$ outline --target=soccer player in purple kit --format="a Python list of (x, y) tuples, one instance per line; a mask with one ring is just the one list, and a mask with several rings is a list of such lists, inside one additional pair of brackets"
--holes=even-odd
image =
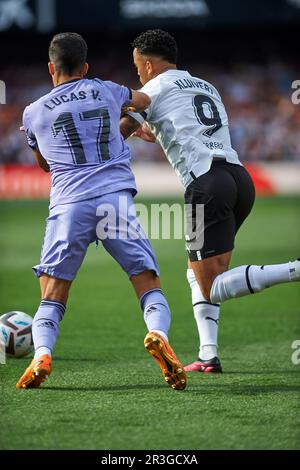
[[(55, 36), (50, 43), (49, 54), (50, 61), (48, 65), (54, 87), (48, 94), (26, 107), (23, 116), (23, 127), (29, 143), (41, 168), (51, 172), (51, 183), (50, 205), (40, 263), (33, 268), (40, 280), (41, 302), (33, 320), (32, 330), (35, 352), (34, 359), (16, 385), (17, 388), (37, 388), (51, 373), (51, 357), (59, 329), (59, 322), (63, 319), (70, 287), (84, 258), (89, 244), (98, 240), (98, 228), (101, 221), (99, 207), (112, 207), (119, 216), (119, 225), (115, 226), (118, 237), (105, 237), (101, 240), (104, 247), (128, 274), (141, 305), (148, 331), (144, 341), (145, 347), (158, 363), (166, 381), (173, 389), (183, 390), (186, 385), (186, 376), (183, 367), (169, 344), (167, 335), (170, 324), (170, 312), (168, 304), (160, 288), (158, 265), (150, 243), (138, 226), (134, 237), (123, 237), (121, 219), (129, 223), (135, 218), (133, 198), (137, 191), (133, 174), (130, 168), (130, 151), (120, 133), (119, 124), (121, 110), (129, 107), (141, 113), (152, 102), (146, 94), (131, 90), (112, 82), (98, 79), (84, 79), (89, 67), (86, 62), (87, 46), (83, 38), (76, 33), (62, 33)], [(121, 202), (126, 200), (126, 214), (122, 213)]]

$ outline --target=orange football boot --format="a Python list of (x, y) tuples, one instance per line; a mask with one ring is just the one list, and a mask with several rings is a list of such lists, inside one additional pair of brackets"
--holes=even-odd
[(181, 390), (185, 389), (186, 385), (186, 374), (183, 366), (179, 360), (169, 344), (162, 336), (155, 332), (149, 332), (146, 336), (144, 340), (144, 344), (149, 353), (152, 355), (159, 365), (162, 371), (164, 377), (166, 381), (172, 388), (177, 390)]
[(51, 365), (51, 356), (46, 354), (41, 356), (36, 359), (33, 359), (31, 363), (16, 385), (16, 389), (27, 388), (35, 388), (39, 387), (41, 383), (45, 381), (48, 376), (50, 375), (52, 370)]

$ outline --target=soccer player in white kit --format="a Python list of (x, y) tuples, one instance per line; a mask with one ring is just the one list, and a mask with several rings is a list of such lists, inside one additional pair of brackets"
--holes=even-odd
[[(185, 367), (185, 371), (222, 372), (221, 364), (217, 354), (218, 325), (221, 303), (229, 299), (259, 292), (265, 288), (281, 283), (300, 280), (300, 260), (277, 265), (247, 265), (229, 269), (236, 233), (252, 209), (255, 197), (254, 187), (250, 176), (240, 161), (236, 152), (231, 145), (227, 114), (219, 94), (214, 86), (202, 79), (191, 76), (189, 72), (176, 69), (177, 47), (175, 39), (167, 32), (160, 30), (148, 30), (137, 37), (132, 44), (134, 63), (143, 86), (141, 90), (151, 97), (151, 105), (142, 113), (129, 113), (121, 119), (121, 132), (125, 138), (133, 134), (147, 141), (159, 143), (185, 188), (185, 203), (191, 206), (192, 210), (188, 218), (188, 225), (192, 229), (186, 234), (188, 257), (187, 278), (191, 288), (193, 308), (200, 339), (199, 355), (196, 361)], [(196, 216), (199, 205), (204, 205), (204, 221), (198, 220)]]

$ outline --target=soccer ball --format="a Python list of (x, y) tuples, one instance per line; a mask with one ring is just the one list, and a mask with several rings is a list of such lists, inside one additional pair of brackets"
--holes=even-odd
[(0, 341), (4, 342), (6, 354), (13, 357), (23, 357), (33, 351), (32, 326), (32, 317), (23, 312), (17, 311), (12, 311), (0, 316)]

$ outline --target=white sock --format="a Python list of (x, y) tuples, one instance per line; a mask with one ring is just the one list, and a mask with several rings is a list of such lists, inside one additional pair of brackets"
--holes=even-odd
[(289, 262), (284, 264), (259, 266), (255, 265), (241, 266), (227, 271), (217, 276), (214, 281), (211, 290), (210, 297), (212, 303), (223, 302), (229, 299), (259, 292), (266, 288), (274, 285), (291, 281), (298, 280), (298, 265), (299, 261)]
[(165, 334), (166, 333), (160, 330), (154, 329), (156, 330), (150, 330), (157, 333), (161, 336), (168, 342), (168, 336)]
[(168, 341), (168, 331), (170, 326), (171, 316), (170, 310), (167, 301), (162, 292), (160, 288), (154, 288), (144, 293), (140, 299), (140, 305), (144, 312), (144, 320), (146, 324), (149, 331), (155, 331)]
[(217, 357), (217, 346), (213, 345), (204, 345), (206, 346), (201, 346), (201, 349), (199, 354), (199, 358), (205, 361), (209, 360), (215, 357)]
[(198, 330), (200, 343), (199, 348), (199, 357), (203, 360), (208, 360), (218, 355), (217, 354), (218, 325), (220, 310), (220, 306), (217, 304), (213, 304), (206, 301), (201, 291), (192, 269), (187, 269), (187, 278), (191, 288), (192, 300), (194, 315)]
[(52, 350), (46, 347), (39, 347), (39, 348), (35, 350), (34, 359), (36, 359), (41, 356), (46, 354), (50, 356), (51, 358), (52, 354)]

